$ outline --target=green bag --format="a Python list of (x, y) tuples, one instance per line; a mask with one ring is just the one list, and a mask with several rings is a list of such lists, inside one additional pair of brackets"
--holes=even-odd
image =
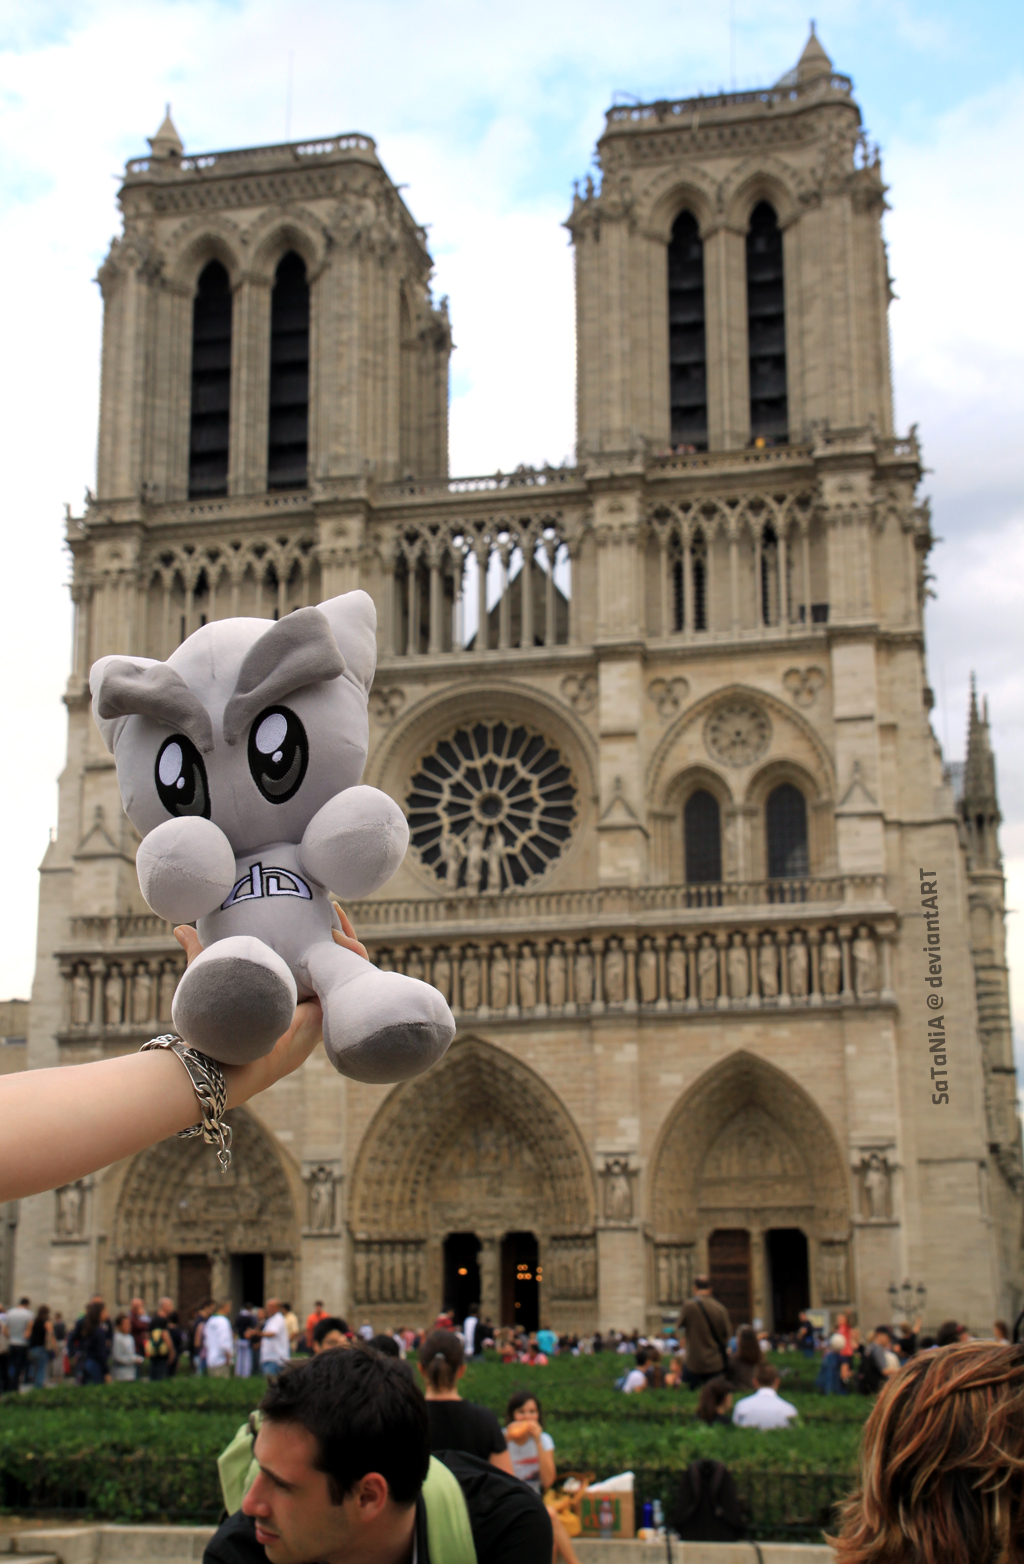
[[(466, 1502), (455, 1475), (441, 1462), (431, 1455), (427, 1476), (422, 1491), (426, 1509), (428, 1548), (431, 1564), (477, 1564), (475, 1550)], [(230, 1516), (237, 1511), (258, 1473), (259, 1467), (253, 1455), (253, 1444), (262, 1416), (255, 1410), (236, 1433), (217, 1461), (219, 1477), (226, 1511)]]

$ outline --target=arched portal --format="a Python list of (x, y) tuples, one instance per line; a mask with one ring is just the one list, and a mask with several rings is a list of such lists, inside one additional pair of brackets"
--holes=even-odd
[(271, 1138), (248, 1112), (237, 1108), (230, 1116), (233, 1133), (232, 1167), (223, 1175), (211, 1149), (200, 1138), (185, 1140), (173, 1137), (137, 1155), (128, 1170), (116, 1206), (113, 1241), (117, 1304), (126, 1306), (135, 1295), (151, 1301), (165, 1294), (186, 1308), (208, 1284), (207, 1295), (226, 1298), (259, 1275), (266, 1295), (293, 1300), (299, 1251), (298, 1221), (287, 1174)]
[(539, 1314), (553, 1328), (585, 1328), (596, 1315), (595, 1195), (591, 1168), (580, 1134), (558, 1097), (534, 1071), (500, 1049), (476, 1039), (456, 1040), (443, 1062), (426, 1075), (397, 1087), (381, 1106), (364, 1139), (353, 1176), (349, 1223), (353, 1240), (352, 1304), (392, 1324), (432, 1319), (443, 1303), (445, 1254), (478, 1239), (480, 1298), (481, 1314), (498, 1324), (502, 1313), (502, 1243), (510, 1235), (534, 1234), (541, 1276)]
[[(748, 1312), (772, 1323), (773, 1311), (790, 1315), (792, 1302), (809, 1284), (810, 1302), (831, 1307), (849, 1303), (849, 1184), (846, 1168), (830, 1126), (810, 1095), (784, 1071), (742, 1050), (703, 1074), (677, 1104), (663, 1130), (650, 1165), (649, 1221), (654, 1243), (655, 1306), (659, 1313), (677, 1307), (688, 1293), (695, 1273), (718, 1268), (721, 1288), (728, 1288), (734, 1313)], [(787, 1277), (781, 1269), (785, 1256), (800, 1253), (799, 1233), (805, 1238), (810, 1275)], [(789, 1235), (785, 1243), (773, 1236), (782, 1230)]]

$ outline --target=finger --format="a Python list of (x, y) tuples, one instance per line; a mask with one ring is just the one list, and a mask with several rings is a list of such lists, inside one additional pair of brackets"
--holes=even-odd
[(180, 925), (175, 928), (173, 932), (175, 938), (185, 951), (187, 958), (187, 965), (191, 963), (201, 952), (203, 948), (195, 929), (188, 925)]
[(364, 945), (356, 939), (354, 935), (349, 935), (333, 928), (332, 935), (335, 942), (366, 960), (369, 961), (368, 953)]
[(343, 932), (351, 939), (355, 940), (357, 937), (353, 926), (346, 912), (339, 903), (335, 903), (341, 923)]

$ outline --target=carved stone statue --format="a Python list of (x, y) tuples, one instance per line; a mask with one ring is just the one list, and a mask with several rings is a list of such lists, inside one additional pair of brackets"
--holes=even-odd
[(520, 1008), (525, 1010), (535, 1008), (537, 1001), (537, 989), (538, 965), (531, 946), (527, 944), (521, 948), (518, 964), (518, 991)]
[(566, 961), (562, 946), (555, 942), (548, 956), (547, 967), (548, 1003), (552, 1008), (564, 1005), (566, 998)]
[(407, 953), (405, 968), (407, 976), (421, 981), (425, 979), (425, 968), (421, 953), (418, 949), (414, 948)]
[(861, 1178), (863, 1213), (869, 1220), (885, 1220), (890, 1214), (889, 1198), (891, 1170), (885, 1157), (879, 1151), (873, 1151), (862, 1157), (858, 1170)]
[(727, 955), (727, 968), (729, 987), (729, 997), (734, 1000), (745, 1000), (749, 994), (749, 961), (742, 933), (734, 933)]
[(334, 1178), (330, 1169), (322, 1165), (311, 1174), (309, 1181), (309, 1225), (312, 1230), (320, 1232), (329, 1231), (334, 1227)]
[(625, 998), (625, 955), (620, 945), (615, 943), (610, 945), (605, 955), (604, 967), (605, 999), (612, 1004), (621, 1004)]
[(771, 934), (766, 932), (762, 937), (762, 941), (758, 953), (758, 978), (761, 996), (768, 999), (777, 998), (779, 993), (778, 952)]
[(678, 938), (673, 938), (670, 944), (667, 959), (667, 984), (669, 1000), (674, 1003), (681, 1003), (686, 999), (687, 977), (687, 956)]
[(868, 928), (860, 925), (852, 945), (855, 993), (859, 999), (875, 998), (878, 991), (878, 959), (876, 946)]
[(445, 866), (445, 885), (451, 892), (457, 888), (460, 868), (466, 855), (464, 845), (460, 837), (446, 829), (442, 836), (440, 847), (441, 858)]
[(84, 1209), (84, 1186), (80, 1180), (57, 1189), (56, 1229), (58, 1236), (69, 1238), (81, 1236)]
[(581, 943), (577, 948), (574, 963), (575, 994), (577, 1003), (590, 1005), (593, 1001), (594, 987), (594, 968), (593, 957), (588, 946)]
[(787, 954), (789, 983), (789, 992), (793, 999), (807, 999), (809, 987), (808, 947), (804, 942), (801, 933), (797, 931), (792, 934)]
[(641, 1003), (652, 1004), (658, 999), (658, 957), (650, 938), (644, 938), (638, 960), (638, 979)]
[(705, 934), (701, 938), (701, 943), (697, 955), (697, 983), (699, 1000), (702, 1005), (714, 1004), (718, 996), (718, 953), (714, 946), (710, 935)]
[(178, 980), (178, 974), (174, 965), (166, 962), (161, 969), (158, 992), (158, 1018), (162, 1021), (168, 1021), (172, 1019), (171, 1011), (172, 1003)]
[(485, 859), (484, 850), (484, 828), (475, 820), (470, 823), (466, 836), (466, 872), (465, 889), (472, 894), (480, 891)]
[(132, 983), (131, 1018), (137, 1024), (145, 1024), (150, 1020), (152, 1012), (153, 988), (153, 979), (148, 965), (140, 962), (136, 968)]
[(849, 1294), (847, 1244), (840, 1242), (824, 1243), (820, 1250), (820, 1264), (819, 1275), (822, 1300), (827, 1304), (846, 1303)]
[(827, 998), (834, 998), (839, 996), (841, 988), (842, 964), (841, 952), (834, 930), (829, 929), (825, 933), (820, 953), (820, 967), (822, 995)]
[(88, 1026), (91, 1019), (92, 995), (92, 981), (87, 967), (80, 965), (75, 968), (72, 983), (72, 1023), (79, 1026)]
[(464, 1011), (472, 1011), (478, 1009), (481, 1001), (480, 962), (478, 956), (470, 949), (463, 957), (460, 967), (461, 1006)]
[(490, 1003), (493, 1010), (504, 1010), (509, 1005), (510, 976), (510, 964), (502, 946), (497, 946), (492, 956), (490, 966)]
[(623, 1158), (608, 1158), (605, 1167), (605, 1219), (612, 1221), (629, 1221), (633, 1215), (633, 1199), (632, 1182), (629, 1175), (628, 1159)]
[(490, 895), (499, 893), (502, 887), (502, 861), (503, 857), (501, 836), (497, 828), (492, 828), (490, 840), (487, 847), (486, 857), (487, 865), (487, 891)]
[(124, 980), (120, 967), (114, 964), (109, 970), (104, 985), (104, 1015), (106, 1026), (116, 1026), (121, 1024), (123, 1015), (124, 995)]
[(442, 949), (437, 954), (434, 960), (432, 982), (445, 999), (447, 1003), (451, 1004), (452, 972), (452, 967), (447, 951)]

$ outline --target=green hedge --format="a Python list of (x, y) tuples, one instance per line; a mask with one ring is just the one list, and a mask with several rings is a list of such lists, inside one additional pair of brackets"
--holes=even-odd
[[(683, 1391), (646, 1392), (629, 1398), (614, 1390), (614, 1380), (631, 1361), (623, 1357), (560, 1359), (543, 1368), (501, 1364), (493, 1359), (471, 1365), (461, 1388), (466, 1397), (489, 1406), (501, 1417), (511, 1391), (526, 1387), (540, 1396), (561, 1469), (589, 1469), (601, 1477), (630, 1467), (637, 1473), (638, 1501), (659, 1496), (667, 1507), (685, 1465), (703, 1455), (723, 1460), (733, 1472), (758, 1537), (817, 1535), (833, 1502), (853, 1485), (861, 1426), (871, 1404), (862, 1397), (825, 1398), (807, 1390), (802, 1377), (791, 1375), (782, 1392), (800, 1409), (797, 1427), (765, 1434), (724, 1427), (709, 1429), (695, 1419), (696, 1395)], [(160, 1382), (81, 1387), (71, 1384), (0, 1399), (0, 1504), (8, 1510), (66, 1512), (119, 1521), (216, 1519), (221, 1504), (214, 1460), (263, 1393), (261, 1379), (227, 1381), (190, 1377)]]

